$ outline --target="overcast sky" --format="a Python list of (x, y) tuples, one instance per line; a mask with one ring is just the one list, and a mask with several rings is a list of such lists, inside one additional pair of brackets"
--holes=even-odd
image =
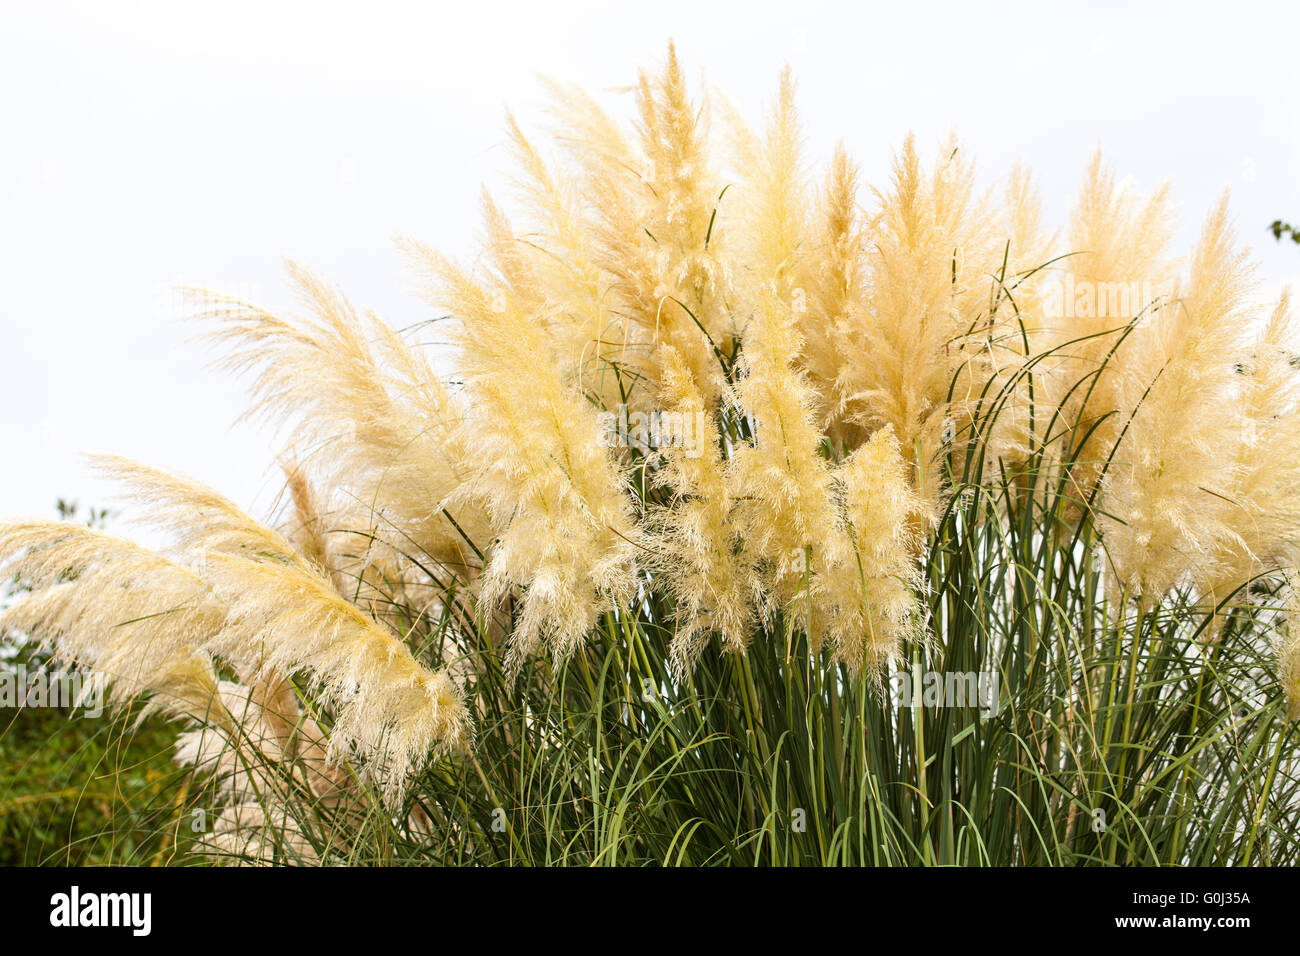
[(188, 341), (169, 286), (179, 281), (234, 289), (277, 307), (286, 303), (279, 263), (287, 255), (316, 268), (399, 327), (429, 316), (412, 294), (392, 237), (408, 233), (455, 255), (470, 252), (480, 184), (502, 183), (504, 109), (511, 106), (526, 127), (539, 118), (538, 73), (602, 90), (630, 83), (638, 66), (657, 64), (671, 36), (691, 77), (723, 87), (751, 116), (767, 102), (784, 63), (796, 72), (811, 156), (822, 160), (842, 138), (873, 183), (884, 183), (892, 151), (912, 129), (928, 155), (952, 127), (991, 179), (1021, 157), (1037, 171), (1051, 219), (1061, 220), (1095, 146), (1142, 188), (1171, 178), (1187, 244), (1219, 191), (1231, 186), (1239, 229), (1256, 246), (1270, 287), (1300, 276), (1300, 247), (1276, 244), (1265, 226), (1277, 217), (1300, 219), (1299, 12), (1295, 3), (1043, 4), (820, 2), (492, 3), (30, 3), (3, 2), (0, 26), (0, 515), (50, 515), (56, 496), (103, 500), (77, 455), (82, 450), (111, 451), (193, 473), (255, 511), (268, 507), (276, 489), (271, 435), (233, 423), (244, 404), (243, 384), (205, 367), (210, 355)]

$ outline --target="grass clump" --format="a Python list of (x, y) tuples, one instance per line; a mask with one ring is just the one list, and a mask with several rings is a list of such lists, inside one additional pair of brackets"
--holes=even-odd
[(1030, 176), (1018, 168), (987, 193), (954, 141), (928, 166), (909, 138), (868, 209), (855, 164), (839, 149), (820, 180), (809, 174), (788, 73), (764, 125), (753, 129), (716, 97), (693, 98), (672, 50), (634, 89), (635, 120), (622, 124), (583, 93), (556, 87), (559, 156), (545, 156), (511, 119), (519, 221), (486, 197), (483, 253), (468, 268), (414, 242), (404, 242), (452, 351), (436, 357), (311, 274), (291, 266), (303, 313), (282, 317), (249, 303), (208, 296), (199, 312), (226, 365), (252, 382), (252, 410), (285, 430), (285, 505), (265, 524), (194, 479), (115, 458), (96, 461), (124, 487), (133, 514), (167, 539), (156, 551), (104, 532), (42, 521), (0, 524), (0, 552), (27, 593), (0, 621), (99, 677), (119, 709), (138, 703), (183, 725), (178, 752), (192, 794), (215, 818), (193, 849), (224, 862), (565, 865), (1293, 864), (1300, 642), (1293, 637), (1300, 524), (1300, 402), (1289, 297), (1262, 308), (1223, 199), (1185, 262), (1171, 255), (1167, 189), (1141, 197), (1094, 158), (1064, 235), (1047, 230)]

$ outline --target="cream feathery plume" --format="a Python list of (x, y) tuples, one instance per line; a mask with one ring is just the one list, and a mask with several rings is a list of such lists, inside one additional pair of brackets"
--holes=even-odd
[[(281, 464), (286, 474), (285, 488), (291, 507), (291, 517), (282, 522), (281, 530), (300, 556), (326, 573), (338, 594), (379, 619), (389, 616), (396, 600), (423, 609), (442, 602), (442, 585), (452, 577), (446, 574), (440, 582), (436, 571), (432, 576), (410, 556), (411, 541), (395, 536), (392, 524), (358, 502), (326, 509), (304, 470), (295, 463)], [(346, 529), (346, 535), (334, 529)]]
[(269, 714), (252, 687), (223, 679), (217, 683), (217, 705), (231, 722), (225, 727), (202, 727), (180, 734), (176, 739), (174, 762), (182, 766), (191, 766), (201, 774), (211, 777), (217, 793), (223, 798), (240, 800), (255, 799), (259, 793), (272, 794), (279, 788), (280, 767), (288, 764), (298, 727), (296, 719), (289, 727), (291, 732), (287, 736), (280, 733), (280, 724), (289, 716), (285, 713)]
[(721, 369), (715, 350), (726, 346), (726, 339), (735, 331), (726, 302), (732, 281), (725, 254), (729, 228), (717, 220), (725, 189), (709, 159), (708, 98), (698, 108), (690, 96), (672, 43), (662, 73), (653, 79), (642, 73), (637, 96), (640, 140), (647, 162), (643, 187), (646, 191), (645, 226), (653, 238), (655, 323), (653, 343), (672, 345), (690, 369), (702, 394), (712, 406), (721, 393)]
[[(575, 316), (574, 329), (584, 322), (589, 343), (578, 367), (581, 384), (605, 408), (629, 400), (635, 408), (643, 399), (636, 387), (628, 397), (629, 384), (653, 377), (655, 371), (648, 358), (657, 329), (658, 260), (652, 239), (640, 225), (648, 219), (645, 159), (638, 144), (587, 92), (547, 81), (555, 127), (554, 138), (574, 170), (574, 188), (581, 197), (584, 237), (597, 275), (596, 301)], [(565, 277), (543, 264), (542, 273), (556, 276), (560, 289), (549, 296), (550, 303), (560, 303), (559, 313), (566, 315), (572, 296), (564, 289)]]
[[(734, 239), (739, 254), (754, 278), (745, 285), (762, 298), (770, 286), (777, 296), (790, 300), (795, 290), (802, 288), (801, 254), (808, 250), (807, 187), (802, 149), (802, 133), (795, 104), (795, 81), (788, 67), (782, 73), (776, 98), (770, 109), (766, 128), (761, 136), (732, 114), (736, 173), (742, 180), (743, 191), (739, 197)], [(744, 302), (746, 309), (758, 309), (755, 302)], [(804, 302), (796, 302), (794, 306), (802, 312)]]
[[(521, 296), (531, 285), (536, 300), (559, 297), (567, 299), (576, 313), (599, 315), (603, 298), (600, 271), (594, 260), (590, 231), (575, 182), (551, 168), (522, 130), (512, 114), (507, 114), (507, 125), (513, 158), (521, 173), (515, 183), (515, 193), (530, 216), (529, 224), (538, 232), (528, 243), (489, 243), (489, 249), (497, 258), (497, 267)], [(489, 240), (501, 235), (506, 231), (492, 226), (498, 212), (485, 194)], [(548, 253), (538, 256), (537, 245), (543, 245)], [(552, 268), (538, 268), (549, 263)]]
[(468, 716), (458, 688), (445, 672), (434, 673), (420, 664), (397, 636), (339, 596), (324, 576), (300, 564), (277, 564), (215, 554), (208, 561), (207, 575), (230, 608), (230, 623), (209, 642), (212, 651), (244, 669), (289, 674), (306, 671), (308, 694), (335, 710), (329, 745), (330, 761), (352, 756), (382, 785), (388, 799), (398, 799), (408, 779), (431, 753), (441, 754), (468, 745)]
[(608, 311), (608, 278), (597, 262), (600, 254), (577, 184), (565, 171), (550, 166), (524, 134), (512, 115), (506, 115), (512, 155), (520, 172), (512, 190), (523, 210), (522, 235), (517, 235), (509, 220), (485, 190), (483, 198), (485, 250), (499, 275), (517, 297), (546, 318), (550, 360), (560, 367), (576, 369), (583, 386), (611, 399), (617, 392), (606, 387), (605, 364), (619, 361), (622, 337), (618, 330), (618, 320)]
[(629, 398), (633, 406), (654, 394), (659, 370), (651, 357), (660, 344), (672, 345), (682, 356), (710, 406), (719, 399), (723, 384), (718, 352), (727, 354), (735, 326), (727, 300), (731, 281), (723, 200), (727, 188), (710, 162), (709, 102), (706, 97), (697, 105), (690, 95), (672, 44), (664, 66), (656, 75), (642, 73), (634, 91), (638, 122), (630, 137), (587, 94), (552, 85), (556, 114), (563, 128), (558, 137), (580, 172), (582, 190), (590, 216), (591, 247), (604, 277), (600, 313), (622, 318), (621, 332), (612, 321), (602, 326), (605, 335), (622, 334), (623, 346), (612, 354), (634, 379), (645, 379), (650, 388)]
[(325, 738), (313, 720), (301, 717), (287, 681), (248, 687), (218, 680), (211, 656), (212, 639), (227, 625), (228, 610), (205, 581), (189, 570), (130, 541), (96, 530), (60, 522), (35, 521), (0, 524), (0, 555), (8, 558), (5, 565), (30, 592), (0, 616), (0, 630), (17, 629), (46, 643), (65, 664), (88, 667), (94, 690), (105, 690), (107, 703), (117, 711), (141, 696), (146, 698), (135, 719), (136, 727), (154, 712), (200, 726), (177, 737), (178, 760), (216, 774), (220, 793), (246, 801), (274, 793), (282, 767), (292, 758), (294, 771), (321, 797), (335, 802), (342, 782), (338, 768), (326, 764)]
[[(332, 508), (325, 507), (301, 465), (291, 462), (280, 465), (286, 474), (285, 491), (289, 499), (290, 517), (282, 521), (280, 529), (299, 555), (326, 574), (338, 593), (377, 619), (386, 617), (398, 599), (411, 607), (423, 608), (441, 602), (441, 585), (413, 560), (403, 546), (411, 547), (409, 541), (393, 540), (393, 527), (385, 525), (372, 510), (355, 502)], [(335, 528), (348, 530), (346, 535), (336, 532)]]
[(636, 536), (631, 503), (620, 468), (604, 444), (596, 410), (547, 358), (544, 324), (505, 286), (483, 286), (440, 255), (413, 244), (414, 259), (429, 277), (428, 298), (457, 317), (453, 330), (460, 353), (470, 411), (463, 426), (464, 441), (477, 449), (476, 468), (465, 491), (487, 509), (495, 532), (481, 593), (481, 608), (489, 609), (514, 586), (523, 591), (522, 608), (512, 636), (510, 667), (515, 669), (544, 640), (559, 660), (573, 652), (603, 614), (629, 598), (634, 588), (633, 563)]
[(308, 866), (319, 865), (319, 857), (296, 817), (280, 803), (265, 800), (261, 802), (236, 804), (224, 807), (213, 821), (212, 830), (195, 843), (192, 852), (216, 864), (251, 866), (293, 865)]
[(1133, 335), (1124, 338), (1126, 330), (1171, 300), (1178, 265), (1168, 252), (1175, 226), (1166, 182), (1144, 199), (1127, 183), (1118, 183), (1098, 151), (1093, 155), (1069, 221), (1069, 253), (1062, 262), (1060, 281), (1049, 289), (1049, 323), (1054, 328), (1053, 344), (1061, 349), (1059, 398), (1072, 389), (1065, 408), (1066, 421), (1082, 440), (1072, 451), (1072, 495), (1081, 509), (1090, 498), (1132, 410), (1131, 377), (1125, 370), (1131, 358), (1139, 358), (1142, 347)]
[(860, 430), (842, 419), (845, 402), (838, 389), (844, 359), (842, 344), (861, 307), (868, 275), (857, 196), (859, 171), (841, 144), (837, 148), (819, 198), (811, 264), (804, 270), (807, 287), (806, 307), (798, 316), (804, 343), (801, 364), (818, 396), (822, 411), (822, 425), (838, 448), (860, 445)]
[(221, 722), (225, 719), (216, 707), (216, 677), (211, 661), (202, 649), (225, 622), (226, 609), (200, 577), (179, 565), (120, 537), (62, 522), (32, 521), (0, 524), (0, 559), (8, 558), (5, 566), (30, 593), (0, 614), (0, 629), (18, 630), (51, 644), (63, 661), (90, 667), (98, 686), (107, 688), (109, 703), (118, 708), (143, 695), (150, 695), (139, 721), (157, 711), (174, 718)]
[[(398, 797), (410, 774), (430, 752), (464, 747), (469, 736), (468, 718), (457, 687), (445, 672), (434, 673), (416, 661), (402, 639), (339, 596), (323, 570), (302, 558), (279, 533), (261, 525), (227, 499), (194, 480), (120, 459), (96, 458), (101, 470), (129, 485), (148, 522), (174, 532), (181, 549), (203, 563), (203, 576), (229, 610), (224, 627), (206, 639), (201, 648), (231, 663), (243, 674), (293, 674), (306, 670), (308, 691), (336, 710), (329, 755), (332, 761), (352, 756), (381, 783), (389, 800)], [(202, 527), (185, 524), (186, 514)]]
[(929, 517), (934, 518), (942, 492), (942, 472), (936, 461), (946, 445), (962, 439), (971, 402), (978, 397), (989, 375), (989, 341), (1001, 333), (988, 317), (988, 277), (1000, 266), (1002, 247), (991, 240), (989, 204), (973, 194), (974, 167), (963, 159), (954, 141), (949, 141), (933, 171), (926, 175), (910, 135), (895, 161), (892, 189), (883, 195), (866, 239), (870, 253), (871, 275), (865, 307), (857, 312), (842, 348), (846, 357), (837, 388), (846, 406), (846, 417), (869, 433), (886, 424), (892, 425), (904, 454), (912, 464), (914, 485), (920, 490)]
[[(835, 559), (828, 549), (836, 523), (831, 470), (821, 451), (822, 441), (813, 391), (788, 358), (800, 352), (799, 337), (789, 308), (770, 295), (748, 328), (744, 342), (744, 374), (735, 387), (737, 403), (754, 424), (754, 443), (740, 443), (732, 462), (732, 488), (744, 490), (743, 497), (733, 492), (737, 500), (736, 515), (748, 560), (762, 565), (765, 601), (786, 611), (797, 612), (807, 590), (819, 587), (819, 573)], [(815, 644), (820, 635), (811, 634)]]
[(676, 633), (671, 649), (675, 671), (680, 677), (687, 673), (711, 634), (718, 633), (726, 650), (743, 651), (748, 644), (761, 589), (750, 551), (745, 550), (731, 517), (735, 506), (712, 417), (689, 369), (677, 351), (665, 344), (657, 358), (662, 369), (660, 395), (666, 409), (682, 417), (684, 442), (661, 449), (662, 468), (655, 473), (656, 484), (673, 492), (670, 503), (649, 513), (649, 547), (654, 557), (650, 559), (676, 601)]
[[(1300, 445), (1300, 376), (1293, 364), (1300, 351), (1300, 341), (1288, 288), (1281, 294), (1249, 357), (1241, 366), (1241, 427), (1227, 437), (1232, 442), (1234, 467), (1230, 469), (1231, 481), (1217, 504), (1237, 536), (1222, 539), (1213, 559), (1195, 570), (1198, 583), (1211, 608), (1237, 594), (1236, 602), (1247, 599), (1243, 591), (1257, 575), (1283, 567), (1294, 567), (1300, 557), (1300, 460), (1294, 453)], [(1224, 619), (1217, 614), (1208, 636), (1216, 638)]]
[(285, 489), (289, 496), (292, 507), (292, 521), (283, 533), (302, 557), (326, 572), (338, 591), (346, 597), (347, 589), (337, 568), (337, 560), (333, 554), (323, 507), (303, 468), (295, 462), (284, 462), (281, 466), (285, 474)]
[(1225, 194), (1207, 219), (1184, 286), (1138, 330), (1138, 345), (1120, 367), (1125, 376), (1119, 407), (1136, 409), (1118, 448), (1112, 473), (1106, 477), (1106, 512), (1100, 520), (1106, 547), (1118, 574), (1118, 584), (1146, 602), (1157, 601), (1198, 566), (1204, 574), (1215, 556), (1243, 545), (1239, 532), (1225, 520), (1223, 505), (1237, 479), (1234, 457), (1225, 453), (1243, 426), (1239, 401), (1241, 378), (1235, 369), (1245, 355), (1244, 331), (1250, 327), (1248, 298), (1253, 274), (1245, 253), (1236, 248)]
[[(302, 718), (288, 682), (259, 680), (250, 687), (240, 687), (241, 706), (232, 706), (232, 683), (218, 680), (212, 658), (215, 638), (228, 624), (228, 607), (196, 573), (130, 541), (96, 530), (60, 522), (35, 521), (0, 524), (0, 556), (9, 556), (6, 566), (31, 593), (0, 615), (0, 629), (16, 629), (49, 643), (62, 661), (89, 667), (95, 687), (107, 690), (109, 704), (118, 709), (147, 694), (136, 725), (155, 712), (203, 725), (180, 739), (208, 740), (208, 747), (226, 748), (232, 772), (237, 764), (249, 772), (232, 748), (251, 746), (273, 762), (293, 751), (314, 790), (323, 796), (338, 790), (337, 770), (326, 766), (323, 735), (310, 718)], [(263, 776), (274, 771), (263, 764)]]
[(210, 778), (217, 793), (229, 803), (238, 804), (262, 799), (273, 800), (296, 782), (309, 788), (323, 806), (335, 807), (357, 804), (347, 769), (329, 759), (329, 739), (314, 719), (301, 713), (292, 683), (284, 679), (259, 681), (250, 685), (231, 681), (220, 681), (217, 688), (220, 712), (229, 718), (226, 724), (202, 727), (177, 736), (174, 761)]
[(788, 69), (783, 72), (778, 95), (761, 139), (744, 128), (737, 129), (741, 156), (750, 164), (741, 220), (748, 245), (745, 251), (751, 271), (745, 306), (752, 311), (743, 335), (742, 376), (734, 387), (736, 405), (754, 426), (753, 443), (740, 443), (733, 457), (731, 479), (737, 502), (736, 516), (748, 561), (761, 568), (765, 603), (802, 618), (815, 644), (822, 636), (811, 620), (808, 593), (820, 586), (818, 574), (833, 558), (826, 545), (833, 540), (835, 517), (830, 468), (822, 452), (822, 410), (808, 377), (794, 364), (805, 348), (798, 322), (807, 308), (807, 292), (801, 287), (800, 255), (808, 243), (799, 127), (794, 102), (794, 82)]
[(844, 513), (841, 531), (849, 545), (824, 572), (820, 600), (836, 657), (856, 672), (865, 670), (877, 678), (887, 664), (898, 657), (904, 639), (917, 632), (916, 604), (922, 581), (918, 558), (924, 543), (918, 531), (921, 503), (908, 478), (908, 466), (889, 425), (879, 430), (835, 470), (835, 479), (844, 490)]
[[(624, 320), (609, 311), (608, 276), (590, 261), (574, 263), (557, 255), (551, 246), (591, 241), (585, 233), (564, 241), (553, 238), (545, 224), (523, 234), (517, 234), (510, 220), (485, 190), (482, 200), (484, 224), (484, 261), (520, 309), (535, 317), (543, 333), (537, 341), (547, 349), (543, 360), (569, 380), (595, 404), (609, 406), (624, 401), (630, 384), (646, 375), (645, 362), (634, 357), (640, 350), (628, 346)], [(533, 198), (532, 206), (543, 202), (550, 193), (543, 185), (532, 188), (543, 195)], [(563, 249), (564, 254), (589, 257), (597, 252)], [(575, 224), (549, 227), (576, 230)], [(519, 133), (519, 141), (532, 150)], [(548, 175), (544, 169), (537, 176)]]
[(212, 327), (206, 336), (226, 350), (221, 367), (251, 376), (254, 401), (247, 414), (290, 428), (290, 445), (297, 450), (304, 470), (341, 495), (345, 515), (356, 515), (362, 507), (375, 513), (363, 528), (341, 529), (356, 532), (375, 530), (399, 552), (418, 550), (466, 583), (475, 575), (477, 538), (486, 535), (484, 516), (464, 507), (450, 517), (444, 508), (464, 476), (463, 452), (452, 436), (461, 413), (424, 356), (375, 315), (358, 312), (341, 294), (291, 262), (287, 270), (307, 316), (289, 320), (245, 303), (219, 299), (204, 315)]
[(1004, 263), (998, 268), (992, 308), (998, 313), (997, 332), (989, 337), (993, 381), (989, 390), (989, 409), (998, 413), (987, 437), (986, 465), (995, 473), (1001, 462), (1014, 467), (1025, 462), (1030, 456), (1042, 451), (1047, 466), (1060, 455), (1046, 430), (1059, 437), (1065, 425), (1052, 417), (1062, 394), (1058, 357), (1049, 353), (1056, 331), (1051, 325), (1044, 293), (1057, 239), (1043, 228), (1040, 196), (1027, 168), (1017, 163), (1006, 182), (1002, 223), (1006, 236)]
[(258, 522), (229, 500), (210, 487), (190, 477), (146, 465), (121, 456), (88, 453), (87, 459), (95, 471), (127, 489), (121, 497), (132, 505), (131, 519), (168, 535), (176, 552), (200, 564), (209, 553), (237, 554), (263, 560), (294, 562), (301, 560), (292, 544), (279, 532)]
[[(297, 782), (309, 775), (314, 781), (326, 778), (313, 770), (303, 773), (306, 765), (273, 729), (280, 719), (271, 717), (256, 699), (252, 688), (229, 681), (220, 681), (217, 692), (222, 711), (230, 715), (234, 729), (205, 726), (182, 733), (176, 739), (173, 760), (178, 766), (190, 768), (193, 776), (206, 781), (219, 808), (209, 829), (190, 850), (216, 864), (269, 865), (276, 863), (318, 864), (318, 853), (302, 831), (298, 815), (289, 810), (286, 797)], [(294, 740), (299, 736), (299, 727), (294, 727)], [(304, 721), (316, 729), (308, 717)]]

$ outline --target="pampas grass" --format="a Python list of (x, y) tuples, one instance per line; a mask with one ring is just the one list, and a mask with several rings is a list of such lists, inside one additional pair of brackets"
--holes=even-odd
[[(674, 51), (631, 89), (636, 120), (624, 125), (584, 93), (553, 85), (554, 156), (509, 118), (506, 131), (520, 170), (508, 203), (485, 196), (482, 252), (459, 263), (410, 239), (402, 245), (454, 348), (437, 361), (313, 274), (289, 267), (302, 313), (282, 317), (245, 302), (202, 296), (197, 320), (226, 368), (249, 381), (251, 411), (282, 429), (286, 507), (273, 528), (193, 479), (115, 458), (96, 459), (126, 490), (127, 512), (168, 539), (160, 553), (100, 533), (33, 521), (0, 527), (0, 549), (26, 593), (1, 620), (106, 680), (119, 703), (139, 697), (186, 725), (178, 757), (223, 800), (205, 855), (248, 862), (635, 863), (1277, 863), (1295, 861), (1296, 557), (1300, 502), (1295, 328), (1288, 300), (1260, 309), (1224, 198), (1185, 264), (1170, 256), (1168, 189), (1140, 198), (1094, 157), (1067, 228), (1051, 230), (1024, 167), (987, 190), (955, 138), (928, 159), (909, 136), (884, 187), (870, 190), (843, 147), (820, 172), (804, 153), (792, 75), (782, 75), (766, 121), (753, 129), (720, 96), (691, 91)], [(609, 441), (610, 416), (659, 421), (703, 421), (700, 432)], [(950, 699), (965, 679), (984, 696)], [(949, 693), (917, 693), (930, 675)]]

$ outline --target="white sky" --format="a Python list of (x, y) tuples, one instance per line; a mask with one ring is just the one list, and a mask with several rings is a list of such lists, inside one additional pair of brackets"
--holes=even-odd
[(638, 66), (656, 64), (672, 36), (691, 76), (722, 86), (752, 116), (767, 102), (783, 64), (794, 67), (811, 155), (820, 161), (842, 137), (873, 183), (884, 183), (892, 151), (912, 129), (929, 155), (951, 127), (991, 179), (1022, 157), (1035, 169), (1053, 222), (1062, 219), (1091, 150), (1100, 143), (1115, 166), (1145, 189), (1169, 177), (1182, 210), (1185, 246), (1220, 189), (1231, 186), (1240, 231), (1258, 250), (1269, 287), (1300, 276), (1300, 246), (1276, 244), (1265, 226), (1277, 217), (1300, 220), (1299, 4), (1290, 3), (1048, 4), (783, 2), (529, 3), (34, 3), (0, 2), (0, 515), (50, 515), (56, 496), (103, 502), (77, 452), (110, 451), (192, 472), (255, 511), (268, 507), (276, 487), (271, 435), (233, 423), (244, 404), (243, 384), (204, 367), (210, 356), (188, 341), (168, 288), (177, 281), (237, 289), (276, 307), (286, 303), (278, 264), (287, 255), (314, 267), (400, 327), (430, 315), (411, 294), (392, 236), (408, 233), (458, 256), (471, 252), (480, 183), (502, 184), (503, 109), (509, 104), (526, 127), (539, 119), (537, 73), (599, 89), (630, 83)]

